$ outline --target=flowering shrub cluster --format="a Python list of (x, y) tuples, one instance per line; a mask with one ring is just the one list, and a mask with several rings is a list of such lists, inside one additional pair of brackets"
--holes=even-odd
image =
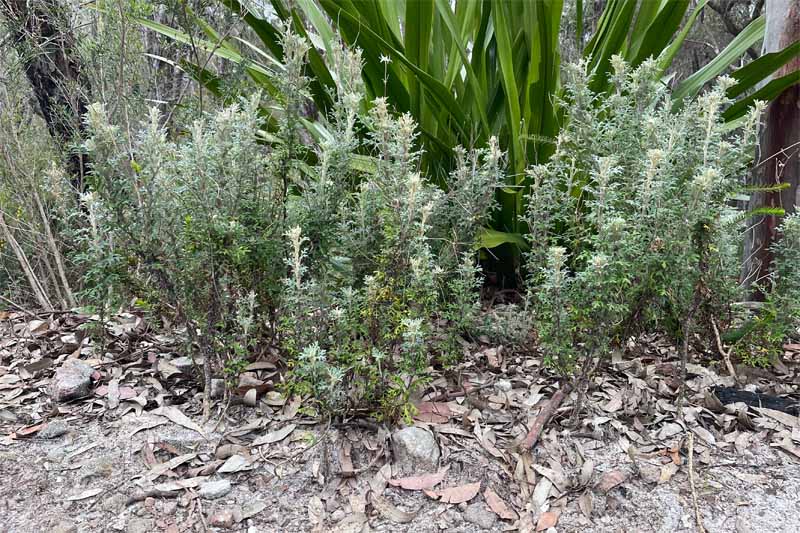
[(655, 61), (647, 61), (633, 71), (619, 58), (614, 58), (611, 95), (593, 94), (584, 64), (568, 68), (564, 105), (569, 121), (558, 136), (555, 153), (547, 164), (530, 168), (531, 191), (527, 219), (532, 247), (528, 260), (535, 327), (546, 357), (560, 372), (571, 373), (578, 366), (588, 373), (593, 361), (638, 328), (665, 329), (686, 341), (699, 324), (708, 324), (708, 317), (727, 316), (728, 307), (738, 295), (739, 227), (743, 218), (730, 201), (739, 190), (754, 148), (761, 106), (754, 108), (739, 132), (730, 132), (720, 117), (729, 102), (724, 93), (733, 81), (723, 78), (714, 89), (674, 113), (669, 91), (659, 79)]
[[(409, 396), (426, 379), (428, 366), (449, 361), (460, 349), (459, 337), (471, 330), (479, 309), (475, 247), (478, 232), (490, 214), (494, 189), (503, 165), (495, 142), (486, 151), (462, 152), (446, 193), (420, 173), (415, 124), (408, 115), (395, 116), (384, 99), (377, 99), (364, 109), (360, 53), (342, 48), (333, 49), (337, 71), (336, 110), (325, 125), (326, 135), (314, 146), (301, 146), (298, 130), (307, 82), (302, 74), (308, 45), (294, 34), (284, 36), (287, 63), (280, 96), (264, 105), (259, 95), (198, 120), (177, 143), (169, 139), (155, 110), (139, 132), (131, 134), (111, 124), (102, 106), (92, 106), (85, 122), (91, 135), (86, 147), (92, 158), (91, 194), (85, 197), (87, 294), (108, 306), (136, 295), (140, 304), (173, 314), (187, 327), (191, 354), (198, 348), (206, 360), (206, 385), (221, 370), (233, 379), (249, 358), (270, 347), (280, 347), (289, 364), (287, 387), (294, 392), (312, 395), (325, 410), (365, 408), (389, 418), (410, 415)], [(277, 127), (268, 145), (256, 137), (266, 108)], [(358, 127), (370, 132), (366, 139), (355, 133)]]

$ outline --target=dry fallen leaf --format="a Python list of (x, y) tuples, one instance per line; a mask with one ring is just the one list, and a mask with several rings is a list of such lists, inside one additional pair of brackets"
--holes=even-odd
[(507, 520), (518, 520), (518, 514), (513, 510), (491, 489), (487, 488), (483, 494), (484, 498), (490, 509), (502, 519)]
[(201, 427), (180, 411), (177, 407), (171, 406), (162, 406), (150, 412), (153, 414), (166, 417), (173, 422), (186, 428), (195, 431), (205, 437), (205, 435)]
[(580, 509), (583, 514), (587, 519), (591, 519), (592, 509), (593, 508), (592, 499), (591, 495), (589, 491), (585, 491), (578, 499), (578, 505)]
[(425, 494), (434, 499), (438, 499), (443, 503), (457, 504), (469, 501), (479, 493), (481, 484), (477, 482), (448, 488), (437, 491), (424, 490)]
[(208, 476), (197, 476), (199, 477), (188, 478), (154, 485), (154, 489), (159, 491), (168, 492), (197, 487), (205, 481), (208, 480)]
[(371, 503), (381, 516), (395, 523), (407, 523), (412, 521), (416, 516), (418, 512), (408, 512), (400, 510), (382, 496), (373, 493), (371, 496)]
[(87, 489), (75, 495), (70, 496), (66, 498), (69, 501), (76, 501), (85, 499), (93, 497), (105, 492), (105, 489), (101, 488), (96, 488), (92, 489)]
[(657, 484), (662, 484), (668, 482), (678, 470), (680, 468), (672, 462), (669, 462), (661, 467), (660, 476)]
[(430, 489), (439, 483), (444, 479), (447, 470), (446, 469), (436, 473), (426, 474), (415, 476), (387, 480), (389, 484), (396, 487), (398, 486), (407, 490), (419, 490)]
[(536, 531), (543, 531), (547, 529), (555, 526), (558, 520), (558, 515), (554, 512), (549, 511), (541, 514), (538, 519), (536, 527)]
[(453, 414), (448, 404), (444, 402), (422, 402), (417, 405), (417, 414), (413, 417), (417, 420), (424, 422), (439, 424), (446, 423)]
[(222, 466), (217, 469), (217, 473), (234, 473), (252, 469), (251, 461), (249, 461), (246, 457), (236, 454), (229, 457)]
[(598, 483), (597, 487), (601, 492), (606, 493), (622, 483), (627, 479), (627, 474), (619, 470), (614, 470), (605, 472)]
[(594, 471), (594, 461), (591, 459), (586, 459), (583, 464), (581, 468), (580, 477), (580, 485), (584, 486), (588, 485), (591, 480), (592, 475)]
[(252, 446), (259, 446), (267, 444), (270, 444), (281, 441), (288, 437), (294, 430), (296, 428), (296, 424), (290, 424), (282, 428), (269, 432), (253, 441)]

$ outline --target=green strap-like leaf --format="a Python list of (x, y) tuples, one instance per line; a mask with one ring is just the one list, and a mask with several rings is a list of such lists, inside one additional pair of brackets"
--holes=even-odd
[[(780, 68), (800, 54), (800, 39), (798, 41), (778, 52), (765, 54), (734, 72), (731, 76), (739, 82), (727, 91), (727, 96), (733, 98), (754, 87)], [(800, 78), (800, 74), (795, 74)]]
[(721, 74), (745, 53), (748, 48), (763, 38), (765, 26), (765, 18), (763, 14), (751, 23), (735, 37), (725, 49), (715, 58), (680, 84), (673, 93), (674, 105), (676, 109), (681, 107), (684, 99), (692, 98), (698, 94), (704, 85)]
[(745, 115), (750, 107), (756, 100), (768, 102), (774, 99), (784, 92), (785, 90), (794, 85), (800, 85), (800, 77), (797, 72), (793, 72), (782, 77), (773, 80), (751, 95), (736, 102), (723, 113), (722, 117), (727, 122), (733, 121)]

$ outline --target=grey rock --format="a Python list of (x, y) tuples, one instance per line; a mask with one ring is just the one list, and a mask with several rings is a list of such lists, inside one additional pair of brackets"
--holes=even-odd
[(234, 512), (230, 509), (223, 509), (211, 515), (208, 520), (210, 525), (215, 527), (224, 528), (228, 529), (232, 527), (235, 522)]
[(513, 387), (511, 381), (507, 380), (498, 380), (495, 385), (496, 389), (501, 392), (509, 392), (511, 391)]
[(77, 526), (72, 522), (68, 520), (61, 520), (51, 531), (54, 533), (77, 533)]
[(223, 379), (216, 378), (211, 380), (211, 392), (210, 394), (211, 398), (219, 398), (223, 397), (225, 388), (225, 383)]
[(50, 395), (58, 402), (65, 402), (88, 395), (91, 387), (91, 376), (95, 370), (92, 367), (82, 361), (75, 359), (67, 359), (56, 371), (55, 375), (50, 384)]
[(496, 525), (496, 519), (494, 514), (483, 502), (478, 502), (468, 506), (466, 510), (463, 514), (464, 520), (477, 526), (485, 530), (492, 530)]
[(60, 463), (68, 454), (68, 450), (66, 445), (59, 445), (48, 451), (46, 456), (46, 460), (50, 462), (56, 463)]
[(155, 523), (153, 519), (137, 518), (132, 518), (128, 523), (126, 529), (126, 533), (152, 533), (155, 529)]
[(233, 489), (230, 481), (223, 479), (224, 480), (210, 481), (202, 483), (199, 488), (199, 494), (202, 498), (209, 499), (215, 499), (220, 498), (228, 494)]
[(69, 427), (67, 423), (61, 420), (57, 420), (47, 424), (37, 435), (39, 438), (48, 439), (53, 439), (61, 436), (65, 434), (69, 431)]
[(120, 510), (124, 507), (126, 501), (126, 497), (120, 493), (116, 493), (106, 498), (105, 498), (101, 504), (101, 508), (105, 511), (110, 512), (116, 512)]
[(186, 374), (192, 373), (195, 365), (202, 366), (204, 362), (203, 358), (199, 357), (194, 358), (194, 362), (191, 357), (186, 356), (182, 356), (174, 359), (170, 361), (173, 366), (183, 373)]
[(435, 472), (438, 467), (440, 456), (440, 450), (433, 434), (428, 430), (418, 427), (409, 427), (394, 432), (391, 439), (396, 469), (403, 475), (410, 475), (420, 472)]

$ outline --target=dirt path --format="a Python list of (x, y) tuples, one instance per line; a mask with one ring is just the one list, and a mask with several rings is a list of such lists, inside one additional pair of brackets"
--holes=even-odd
[[(504, 353), (497, 347), (478, 347), (458, 369), (462, 390), (440, 374), (423, 397), (417, 398), (416, 440), (400, 450), (398, 430), (355, 418), (320, 425), (304, 399), (284, 397), (266, 385), (277, 372), (271, 362), (254, 362), (238, 385), (239, 404), (216, 403), (214, 419), (202, 428), (199, 423), (200, 400), (191, 367), (169, 348), (170, 338), (130, 334), (137, 324), (127, 316), (113, 334), (108, 357), (96, 358), (91, 344), (74, 336), (75, 318), (60, 317), (45, 324), (25, 322), (0, 339), (0, 530), (12, 532), (73, 532), (118, 531), (131, 533), (205, 531), (285, 532), (447, 531), (652, 532), (698, 531), (695, 497), (704, 529), (710, 532), (800, 532), (800, 422), (796, 416), (776, 411), (715, 403), (708, 393), (713, 385), (732, 383), (712, 369), (690, 364), (684, 418), (677, 417), (674, 349), (656, 338), (642, 341), (638, 355), (604, 366), (593, 382), (577, 428), (568, 424), (576, 396), (569, 395), (531, 452), (517, 449), (534, 419), (558, 385), (535, 357)], [(90, 367), (88, 394), (74, 401), (54, 402), (59, 370), (72, 358)], [(750, 387), (777, 394), (798, 392), (793, 370), (777, 379), (756, 379)], [(257, 388), (255, 406), (241, 403), (250, 389)]]

